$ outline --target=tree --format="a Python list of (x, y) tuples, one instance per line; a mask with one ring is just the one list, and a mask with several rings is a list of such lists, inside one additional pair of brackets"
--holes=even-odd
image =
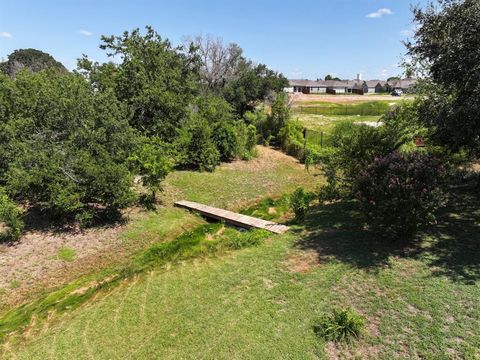
[(402, 79), (398, 76), (391, 76), (393, 77), (389, 77), (387, 80), (387, 82), (396, 81), (398, 81)]
[(49, 68), (54, 68), (61, 71), (67, 71), (63, 64), (54, 59), (50, 54), (34, 49), (28, 48), (30, 49), (19, 49), (8, 55), (8, 59), (5, 63), (0, 63), (0, 70), (9, 76), (13, 77), (20, 71), (25, 69), (33, 72), (37, 72)]
[(236, 44), (226, 44), (220, 39), (215, 39), (209, 36), (203, 38), (202, 36), (187, 40), (188, 45), (190, 46), (201, 60), (200, 75), (203, 84), (206, 85), (207, 89), (225, 98), (231, 105), (239, 117), (243, 117), (246, 112), (253, 110), (258, 103), (274, 97), (274, 94), (281, 91), (288, 86), (288, 80), (281, 74), (270, 69), (265, 64), (255, 64), (243, 56), (243, 50)]
[(166, 145), (161, 143), (160, 139), (154, 137), (150, 138), (144, 137), (141, 146), (128, 158), (136, 172), (136, 173), (142, 177), (142, 184), (148, 188), (151, 193), (152, 202), (156, 202), (156, 192), (162, 189), (161, 183), (173, 168), (173, 163), (166, 150)]
[(145, 35), (141, 34), (139, 28), (129, 32), (124, 32), (122, 36), (102, 36), (103, 44), (99, 47), (107, 51), (107, 56), (120, 58), (120, 64), (116, 67), (111, 64), (105, 64), (101, 65), (93, 63), (84, 57), (79, 63), (79, 71), (99, 87), (112, 87), (118, 99), (128, 105), (132, 115), (130, 119), (131, 125), (145, 135), (158, 137), (164, 141), (172, 141), (177, 135), (177, 130), (186, 119), (189, 105), (198, 91), (198, 76), (200, 63), (192, 48), (186, 50), (182, 47), (173, 47), (169, 41), (164, 39), (151, 28), (147, 26)]
[(135, 147), (136, 134), (129, 126), (124, 106), (118, 102), (111, 91), (97, 92), (80, 76), (50, 69), (37, 73), (19, 72), (14, 80), (0, 79), (3, 108), (0, 126), (0, 152), (2, 159), (0, 170), (0, 180), (11, 198), (48, 211), (58, 217), (66, 217), (95, 209), (113, 211), (126, 207), (132, 199), (131, 185), (133, 180), (125, 162), (128, 156)]
[(329, 74), (325, 76), (325, 80), (330, 80), (341, 81), (341, 79), (337, 77), (333, 77), (333, 76)]
[(438, 7), (432, 3), (424, 9), (418, 7), (414, 8), (414, 20), (417, 25), (414, 40), (406, 44), (411, 61), (411, 67), (419, 74), (423, 75), (427, 81), (426, 93), (428, 97), (420, 111), (420, 117), (424, 124), (433, 130), (433, 140), (454, 150), (464, 148), (478, 154), (480, 150), (480, 78), (478, 67), (480, 61), (480, 44), (479, 40), (480, 26), (480, 2), (476, 0), (438, 0)]
[(211, 90), (217, 91), (222, 88), (229, 81), (233, 79), (235, 72), (243, 58), (242, 54), (243, 50), (236, 43), (225, 44), (222, 39), (208, 35), (205, 37), (201, 36), (197, 36), (193, 38), (187, 38), (185, 42), (189, 49), (192, 45), (202, 62), (200, 70), (200, 77), (202, 82)]

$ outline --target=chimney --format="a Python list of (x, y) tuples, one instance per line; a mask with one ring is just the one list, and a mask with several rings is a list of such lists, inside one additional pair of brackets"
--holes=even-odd
[(363, 74), (359, 73), (358, 72), (356, 80), (359, 81), (363, 80), (362, 79), (362, 75)]

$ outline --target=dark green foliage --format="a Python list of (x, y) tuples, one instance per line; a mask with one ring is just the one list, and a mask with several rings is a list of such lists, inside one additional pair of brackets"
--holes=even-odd
[(277, 138), (279, 144), (286, 153), (299, 159), (302, 160), (304, 159), (304, 150), (305, 146), (303, 132), (304, 128), (302, 124), (297, 120), (290, 120), (285, 123), (283, 127), (279, 130)]
[(173, 168), (173, 162), (168, 153), (166, 145), (161, 142), (158, 138), (154, 137), (148, 138), (144, 137), (139, 148), (129, 157), (129, 161), (135, 172), (142, 177), (142, 183), (151, 193), (152, 201), (155, 202), (156, 192), (161, 190), (161, 183)]
[(213, 171), (220, 162), (220, 154), (212, 138), (212, 130), (209, 123), (204, 119), (197, 115), (193, 115), (191, 119), (182, 130), (178, 142), (177, 146), (181, 154), (178, 160), (179, 165), (196, 169), (203, 171)]
[(293, 211), (295, 215), (295, 219), (298, 221), (303, 221), (308, 211), (309, 206), (312, 199), (311, 194), (307, 193), (301, 186), (295, 190), (291, 196), (290, 200), (290, 204)]
[(334, 309), (332, 313), (321, 318), (314, 325), (314, 331), (317, 335), (325, 340), (338, 342), (343, 341), (350, 341), (358, 338), (361, 334), (365, 325), (365, 319), (352, 309), (346, 308), (344, 309)]
[(425, 141), (427, 141), (431, 133), (421, 123), (419, 119), (419, 115), (420, 101), (417, 100), (412, 102), (405, 102), (393, 107), (382, 117), (381, 121), (384, 123), (386, 132), (392, 135), (391, 137), (394, 143), (392, 147), (397, 148), (404, 146), (408, 146), (411, 148), (415, 147), (413, 140), (416, 138), (421, 138)]
[(2, 101), (4, 117), (0, 125), (1, 140), (0, 151), (3, 161), (0, 166), (0, 180), (14, 199), (27, 201), (29, 205), (48, 210), (58, 217), (62, 217), (80, 212), (92, 204), (108, 210), (120, 209), (126, 206), (132, 199), (131, 185), (132, 177), (125, 164), (126, 158), (135, 145), (135, 134), (129, 126), (123, 106), (117, 101), (111, 92), (96, 93), (81, 76), (49, 70), (37, 73), (20, 72), (14, 81), (8, 82), (4, 78), (0, 85), (8, 90)]
[(0, 186), (0, 242), (5, 241), (10, 241), (15, 240), (19, 238), (23, 229), (24, 225), (22, 218), (22, 212), (14, 202), (9, 198), (4, 189)]
[(49, 54), (35, 49), (19, 49), (8, 55), (8, 59), (5, 63), (0, 63), (0, 71), (9, 76), (15, 77), (17, 73), (24, 69), (29, 71), (36, 72), (50, 68), (53, 68), (62, 71), (67, 72), (67, 69), (61, 63), (57, 61)]
[(285, 126), (291, 115), (290, 108), (288, 102), (288, 95), (285, 93), (279, 93), (276, 98), (272, 105), (271, 109), (271, 113), (268, 119), (268, 127), (271, 135), (276, 136), (279, 132), (282, 127)]
[(478, 67), (480, 60), (479, 34), (480, 30), (480, 2), (476, 0), (443, 0), (438, 2), (438, 7), (433, 4), (423, 9), (417, 6), (414, 10), (414, 21), (417, 26), (413, 42), (407, 44), (410, 56), (413, 60), (413, 68), (418, 72), (427, 76), (428, 86), (424, 89), (427, 96), (420, 113), (420, 119), (425, 125), (433, 130), (433, 140), (454, 150), (464, 147), (475, 152), (480, 151), (480, 78)]
[(239, 232), (234, 236), (228, 237), (223, 244), (226, 248), (234, 250), (260, 245), (265, 239), (271, 235), (267, 230), (259, 229), (254, 230)]
[(358, 199), (367, 219), (368, 224), (375, 230), (383, 234), (393, 236), (405, 240), (410, 239), (421, 226), (429, 224), (435, 221), (435, 213), (437, 209), (445, 204), (444, 184), (447, 173), (447, 168), (440, 160), (430, 155), (419, 152), (403, 154), (394, 151), (391, 155), (376, 158), (365, 170), (361, 171), (355, 183), (356, 198)]
[(250, 61), (243, 59), (236, 68), (234, 77), (229, 81), (225, 85), (221, 92), (223, 96), (233, 107), (238, 115), (241, 117), (248, 111), (253, 111), (257, 103), (264, 100), (273, 93), (280, 93), (288, 84), (288, 80), (281, 74), (269, 69), (264, 64), (255, 65)]
[(325, 172), (327, 179), (327, 185), (320, 189), (320, 200), (334, 200), (340, 198), (349, 198), (352, 194), (352, 185), (359, 173), (364, 169), (378, 156), (385, 156), (395, 149), (399, 144), (396, 138), (395, 134), (390, 133), (386, 127), (380, 127), (376, 128), (364, 125), (361, 125), (346, 122), (336, 125), (330, 138), (331, 148), (316, 155), (316, 160)]
[(159, 137), (165, 141), (172, 141), (177, 135), (176, 131), (188, 115), (188, 106), (197, 92), (198, 86), (198, 60), (190, 51), (185, 53), (181, 47), (174, 48), (168, 40), (164, 40), (150, 27), (146, 27), (146, 35), (141, 35), (139, 28), (130, 32), (126, 32), (121, 36), (102, 37), (103, 43), (100, 48), (107, 50), (109, 56), (120, 56), (122, 60), (119, 66), (94, 64), (84, 57), (79, 63), (79, 71), (86, 75), (101, 88), (113, 87), (117, 98), (127, 104), (132, 114), (130, 122), (133, 127), (146, 135)]

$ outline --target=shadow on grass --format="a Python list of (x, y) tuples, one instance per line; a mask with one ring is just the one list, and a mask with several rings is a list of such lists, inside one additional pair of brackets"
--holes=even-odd
[(467, 283), (473, 283), (480, 279), (480, 217), (479, 198), (466, 190), (455, 192), (452, 196), (449, 206), (439, 214), (439, 223), (408, 243), (382, 237), (364, 229), (362, 214), (357, 210), (354, 202), (341, 202), (325, 205), (320, 205), (312, 209), (305, 220), (304, 226), (308, 234), (297, 243), (298, 248), (316, 250), (320, 262), (330, 260), (346, 263), (358, 268), (372, 271), (388, 265), (391, 256), (420, 259), (430, 266), (434, 275), (446, 276), (455, 281)]
[(456, 281), (472, 284), (480, 279), (480, 198), (479, 194), (472, 191), (462, 190), (453, 194), (449, 207), (439, 215), (439, 223), (432, 232), (433, 242), (428, 250), (429, 255), (426, 260), (429, 264), (434, 267), (433, 271), (435, 275), (446, 276)]
[(94, 228), (103, 228), (116, 226), (120, 224), (124, 224), (126, 220), (120, 211), (115, 211), (104, 209), (94, 209), (92, 220), (87, 224), (80, 228), (79, 223), (74, 217), (58, 217), (51, 213), (32, 207), (24, 214), (24, 222), (25, 224), (24, 231), (31, 231), (50, 232), (59, 234), (64, 233), (74, 233), (83, 229)]

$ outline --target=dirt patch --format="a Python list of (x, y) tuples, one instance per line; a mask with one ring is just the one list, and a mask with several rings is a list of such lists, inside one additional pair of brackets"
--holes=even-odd
[[(6, 290), (8, 297), (7, 304), (14, 304), (36, 289), (43, 289), (58, 283), (59, 280), (72, 279), (72, 274), (78, 275), (79, 270), (91, 267), (89, 263), (98, 261), (100, 256), (114, 257), (118, 256), (114, 249), (120, 247), (120, 242), (118, 238), (118, 234), (124, 226), (114, 226), (109, 228), (93, 229), (68, 233), (60, 233), (33, 231), (28, 232), (17, 242), (9, 246), (1, 245), (0, 270), (0, 287)], [(63, 248), (73, 249), (77, 255), (77, 259), (71, 262), (66, 262), (59, 257), (58, 252)], [(12, 284), (16, 285), (14, 289)]]
[(281, 163), (287, 164), (293, 166), (304, 167), (298, 160), (281, 152), (265, 146), (257, 146), (258, 156), (253, 159), (248, 161), (240, 160), (236, 160), (232, 162), (223, 164), (218, 168), (223, 169), (228, 169), (238, 171), (249, 171), (251, 172), (264, 171), (278, 167), (278, 164)]
[(313, 250), (301, 250), (295, 249), (297, 250), (292, 250), (287, 259), (287, 264), (288, 268), (291, 272), (298, 273), (305, 273), (311, 271), (319, 265), (318, 256), (317, 252)]

